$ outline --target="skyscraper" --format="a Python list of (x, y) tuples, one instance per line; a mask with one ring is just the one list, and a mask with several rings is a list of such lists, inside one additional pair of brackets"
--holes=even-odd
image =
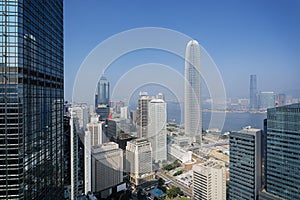
[(123, 181), (123, 151), (119, 147), (119, 145), (113, 142), (109, 142), (100, 145), (96, 145), (92, 147), (91, 151), (92, 155), (92, 182), (92, 192), (98, 192), (107, 188), (115, 186)]
[(260, 129), (247, 128), (242, 130), (235, 132), (230, 133), (230, 137), (229, 141), (230, 145), (230, 172), (229, 195), (229, 200), (254, 200), (258, 199), (258, 194), (261, 188), (261, 157), (262, 153), (261, 148), (261, 138), (262, 134)]
[(250, 102), (249, 109), (252, 110), (252, 111), (257, 109), (257, 82), (256, 75), (250, 75)]
[(162, 99), (152, 99), (149, 103), (149, 121), (148, 136), (149, 140), (151, 143), (153, 155), (153, 161), (157, 163), (157, 162), (161, 162), (165, 160), (167, 160), (167, 132), (166, 128), (167, 116), (167, 110), (165, 101)]
[(151, 144), (147, 139), (143, 138), (133, 140), (127, 142), (126, 151), (126, 168), (130, 173), (130, 180), (136, 185), (138, 185), (144, 182), (144, 181), (152, 179), (154, 177), (152, 171), (152, 151)]
[(0, 2), (0, 10), (1, 14), (0, 21), (1, 25), (0, 44), (0, 91), (1, 95), (0, 106), (0, 164), (0, 199), (61, 199), (63, 195), (63, 146), (63, 100), (64, 94), (63, 87), (64, 81), (63, 56), (63, 0), (40, 1), (36, 0), (11, 0)]
[(184, 113), (185, 129), (185, 134), (193, 139), (200, 136), (200, 143), (202, 140), (202, 120), (201, 97), (201, 85), (200, 62), (200, 46), (196, 40), (191, 40), (187, 45), (186, 49), (185, 68), (185, 105), (184, 103), (185, 109)]
[(193, 166), (193, 199), (196, 200), (208, 200), (212, 199), (217, 200), (225, 200), (226, 198), (226, 174), (225, 165), (223, 162), (214, 160), (209, 160), (207, 162)]
[(110, 88), (109, 83), (106, 77), (102, 76), (99, 81), (98, 84), (98, 90), (97, 88), (98, 95), (97, 93), (98, 97), (98, 102), (97, 100), (98, 105), (109, 105), (110, 97)]
[(267, 141), (266, 154), (267, 152), (266, 161), (266, 179), (265, 188), (267, 193), (285, 199), (300, 199), (300, 161), (300, 103), (268, 109), (267, 116)]
[(138, 100), (138, 118), (137, 122), (138, 128), (138, 137), (140, 138), (145, 137), (143, 138), (148, 138), (148, 126), (149, 122), (148, 109), (148, 105), (150, 101), (152, 98), (149, 97), (147, 92), (142, 92), (140, 93), (140, 97)]

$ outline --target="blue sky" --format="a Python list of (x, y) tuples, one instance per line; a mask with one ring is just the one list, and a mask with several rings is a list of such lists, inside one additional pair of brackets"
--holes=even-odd
[[(134, 28), (145, 27), (162, 27), (176, 30), (196, 39), (208, 52), (218, 67), (224, 80), (227, 96), (232, 97), (248, 97), (249, 78), (250, 74), (257, 74), (258, 84), (258, 89), (264, 91), (285, 92), (295, 94), (300, 91), (300, 11), (300, 1), (295, 0), (249, 1), (230, 0), (226, 1), (176, 1), (166, 0), (138, 1), (70, 0), (66, 0), (64, 5), (65, 19), (65, 95), (67, 100), (71, 98), (73, 83), (78, 69), (85, 58), (98, 44), (114, 34)], [(183, 74), (184, 62), (168, 54), (150, 50), (145, 52), (124, 56), (122, 62), (116, 62), (114, 67), (107, 74), (113, 85), (116, 79), (113, 74), (123, 73), (121, 69), (128, 69), (132, 66), (146, 62), (168, 63)]]

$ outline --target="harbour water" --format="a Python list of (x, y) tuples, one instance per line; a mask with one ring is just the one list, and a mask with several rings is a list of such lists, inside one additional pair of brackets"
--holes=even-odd
[[(248, 126), (255, 128), (263, 129), (263, 121), (266, 117), (266, 113), (259, 113), (239, 112), (227, 112), (225, 118), (225, 122), (222, 130), (222, 133), (229, 131), (234, 131), (241, 130), (243, 127)], [(182, 123), (181, 122), (182, 116), (181, 109), (180, 111), (178, 104), (177, 106), (168, 104), (168, 122), (172, 121), (178, 124)], [(204, 130), (208, 129), (211, 118), (211, 112), (203, 112), (202, 115), (202, 125)]]

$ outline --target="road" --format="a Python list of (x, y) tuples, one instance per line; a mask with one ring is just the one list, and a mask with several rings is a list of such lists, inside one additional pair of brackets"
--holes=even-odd
[(229, 141), (221, 141), (223, 142), (219, 142), (213, 143), (205, 144), (198, 146), (196, 146), (192, 147), (186, 149), (190, 151), (191, 151), (199, 149), (204, 148), (215, 146), (218, 146), (225, 145), (229, 144)]
[(174, 178), (174, 177), (167, 174), (165, 174), (161, 172), (157, 172), (156, 176), (157, 175), (159, 177), (163, 178), (165, 180), (172, 180), (171, 184), (170, 182), (169, 185), (174, 185), (172, 186), (178, 187), (182, 190), (184, 194), (190, 197), (192, 197), (192, 190), (190, 189), (186, 186), (176, 180), (176, 178)]

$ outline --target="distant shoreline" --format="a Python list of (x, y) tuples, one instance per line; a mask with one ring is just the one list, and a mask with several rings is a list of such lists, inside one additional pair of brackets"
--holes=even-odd
[(205, 109), (203, 110), (202, 111), (202, 112), (206, 112), (210, 113), (212, 112), (221, 113), (225, 112), (226, 113), (244, 113), (259, 114), (265, 114), (268, 112), (266, 111), (256, 111), (240, 110), (217, 110)]

